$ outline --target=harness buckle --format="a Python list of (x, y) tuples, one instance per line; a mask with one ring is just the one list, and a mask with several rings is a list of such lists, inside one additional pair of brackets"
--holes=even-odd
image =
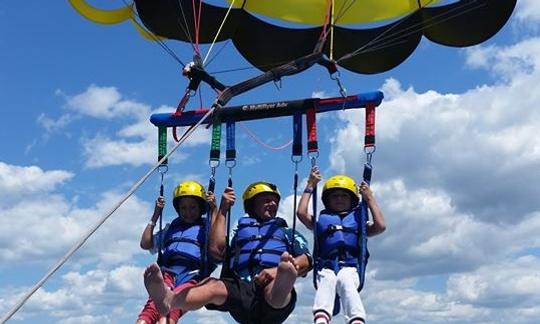
[(336, 225), (334, 224), (329, 226), (329, 230), (333, 232), (338, 231), (339, 231), (343, 230), (343, 226), (341, 225)]

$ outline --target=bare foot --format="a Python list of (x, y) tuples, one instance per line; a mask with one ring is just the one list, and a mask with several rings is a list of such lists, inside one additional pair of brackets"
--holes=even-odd
[(152, 263), (145, 271), (144, 276), (144, 282), (151, 299), (153, 300), (158, 310), (161, 315), (167, 315), (169, 312), (171, 307), (170, 305), (172, 297), (172, 293), (169, 289), (164, 283), (164, 280), (161, 271), (159, 267), (156, 263)]
[(278, 309), (286, 306), (290, 300), (290, 295), (297, 277), (297, 272), (294, 257), (287, 252), (284, 252), (281, 256), (281, 260), (277, 268), (276, 276), (271, 289), (269, 298), (267, 300), (271, 306)]

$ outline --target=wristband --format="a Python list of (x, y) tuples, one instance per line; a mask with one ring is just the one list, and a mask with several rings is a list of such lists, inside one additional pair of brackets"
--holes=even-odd
[(305, 188), (304, 191), (304, 193), (311, 193), (309, 194), (313, 193), (313, 189), (307, 188)]
[(151, 221), (150, 222), (149, 221), (147, 225), (150, 226), (154, 227), (156, 224), (155, 222)]

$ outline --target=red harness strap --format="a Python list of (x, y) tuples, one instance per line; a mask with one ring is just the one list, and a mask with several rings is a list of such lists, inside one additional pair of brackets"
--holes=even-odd
[(307, 136), (308, 140), (307, 147), (309, 153), (318, 152), (318, 141), (317, 136), (316, 117), (316, 113), (318, 106), (318, 101), (314, 101), (314, 107), (307, 110), (306, 111)]
[(375, 104), (371, 103), (367, 103), (366, 105), (365, 112), (366, 110), (365, 119), (365, 129), (364, 148), (374, 148), (375, 146)]

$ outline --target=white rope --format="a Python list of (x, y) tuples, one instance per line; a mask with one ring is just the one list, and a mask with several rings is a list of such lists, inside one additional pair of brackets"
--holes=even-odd
[(215, 104), (201, 119), (201, 120), (190, 129), (186, 133), (180, 140), (171, 150), (171, 151), (162, 158), (136, 183), (132, 187), (108, 213), (99, 220), (95, 226), (88, 231), (86, 235), (69, 250), (45, 275), (32, 287), (10, 311), (2, 318), (0, 323), (4, 323), (12, 317), (36, 291), (74, 254), (88, 239), (126, 200), (137, 190), (158, 167), (190, 136), (195, 130), (201, 124), (212, 114), (215, 109)]

